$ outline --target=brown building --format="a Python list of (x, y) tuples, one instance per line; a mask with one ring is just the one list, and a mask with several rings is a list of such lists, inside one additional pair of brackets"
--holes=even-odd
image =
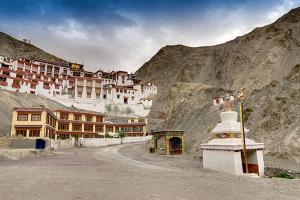
[(100, 137), (99, 133), (104, 132), (106, 132), (105, 121), (105, 115), (103, 114), (93, 112), (81, 111), (73, 111), (59, 110), (55, 110), (54, 112), (58, 119), (58, 121), (56, 127), (56, 134), (58, 139), (65, 139), (73, 137), (77, 140), (77, 139), (81, 137), (88, 138), (95, 138)]
[(124, 133), (124, 136), (142, 136), (146, 135), (146, 129), (147, 121), (142, 118), (132, 118), (128, 119), (123, 118), (106, 121), (106, 115), (97, 112), (76, 110), (77, 111), (60, 110), (56, 110), (53, 112), (44, 108), (14, 108), (13, 113), (11, 135), (20, 135), (27, 138), (33, 138), (64, 139), (75, 138), (76, 141), (79, 138), (94, 138), (105, 137), (107, 134), (111, 136), (117, 136), (118, 133)]
[(28, 138), (55, 138), (55, 130), (57, 117), (50, 110), (43, 108), (14, 108), (13, 110), (12, 123), (11, 134), (12, 136), (17, 135), (19, 135)]

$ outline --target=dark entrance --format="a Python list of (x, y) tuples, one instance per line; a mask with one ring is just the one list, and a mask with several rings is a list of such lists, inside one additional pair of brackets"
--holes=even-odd
[(171, 155), (175, 155), (182, 154), (182, 142), (181, 138), (177, 137), (172, 137), (174, 138), (169, 139), (169, 143), (170, 149), (169, 151)]
[[(249, 157), (254, 156), (256, 157), (256, 152), (247, 151), (247, 155), (248, 171), (250, 173), (254, 173), (259, 174), (259, 170), (257, 161), (252, 159), (251, 161), (249, 158)], [(243, 173), (246, 173), (246, 167), (245, 160), (243, 154), (243, 152), (241, 152), (242, 164)]]
[(124, 97), (124, 104), (128, 104), (128, 98), (126, 97)]
[(45, 149), (46, 145), (46, 144), (45, 140), (41, 139), (36, 139), (36, 149)]

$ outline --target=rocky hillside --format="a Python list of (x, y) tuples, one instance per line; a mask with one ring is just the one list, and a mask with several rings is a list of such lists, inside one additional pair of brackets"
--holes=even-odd
[(64, 61), (64, 60), (50, 54), (32, 45), (18, 40), (4, 33), (0, 32), (0, 55), (11, 58), (16, 59), (17, 59), (21, 57), (29, 59), (38, 59), (45, 60), (51, 62), (63, 63), (67, 64), (67, 61)]
[(154, 101), (153, 109), (150, 114), (153, 128), (162, 128), (183, 129), (187, 130), (189, 149), (195, 152), (199, 150), (200, 144), (212, 138), (211, 130), (219, 120), (219, 114), (222, 108), (212, 106), (212, 97), (231, 93), (235, 94), (239, 88), (245, 87), (248, 97), (246, 101), (246, 126), (251, 129), (248, 137), (260, 142), (265, 142), (267, 154), (280, 158), (284, 158), (300, 162), (300, 55), (300, 8), (295, 8), (272, 24), (255, 29), (251, 32), (226, 43), (214, 46), (192, 48), (180, 45), (163, 47), (159, 52), (140, 68), (136, 73), (139, 78), (155, 82), (159, 85), (159, 93)]

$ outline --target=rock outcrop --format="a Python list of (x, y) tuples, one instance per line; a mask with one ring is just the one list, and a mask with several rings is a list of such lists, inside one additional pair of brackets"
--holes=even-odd
[(213, 137), (210, 131), (218, 120), (218, 114), (221, 108), (212, 106), (212, 97), (229, 93), (236, 94), (237, 90), (242, 87), (246, 88), (247, 99), (245, 104), (246, 114), (246, 126), (250, 128), (248, 137), (265, 144), (267, 154), (281, 158), (300, 162), (300, 60), (300, 8), (296, 8), (269, 25), (255, 29), (250, 33), (220, 45), (194, 48), (180, 45), (163, 47), (159, 52), (141, 67), (136, 73), (139, 78), (157, 83), (159, 87), (159, 93), (154, 100), (153, 108), (150, 114), (153, 129), (160, 128), (185, 129), (187, 133), (189, 150), (195, 152), (199, 150), (199, 144), (205, 142)]

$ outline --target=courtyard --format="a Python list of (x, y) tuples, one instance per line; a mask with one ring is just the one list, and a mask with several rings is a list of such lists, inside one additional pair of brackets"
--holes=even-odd
[(143, 144), (133, 145), (132, 144), (97, 148), (70, 149), (57, 152), (56, 155), (36, 158), (26, 158), (21, 160), (15, 161), (8, 160), (4, 161), (0, 161), (0, 200), (20, 199), (24, 200), (63, 199), (72, 199), (76, 200), (91, 199), (149, 199), (153, 200), (176, 199), (180, 200), (219, 199), (229, 200), (236, 199), (270, 199), (274, 200), (279, 199), (283, 199), (298, 200), (300, 195), (300, 180), (294, 180), (263, 178), (253, 178), (243, 177), (203, 170), (201, 161), (190, 155), (176, 156), (165, 156), (148, 153), (148, 145)]

